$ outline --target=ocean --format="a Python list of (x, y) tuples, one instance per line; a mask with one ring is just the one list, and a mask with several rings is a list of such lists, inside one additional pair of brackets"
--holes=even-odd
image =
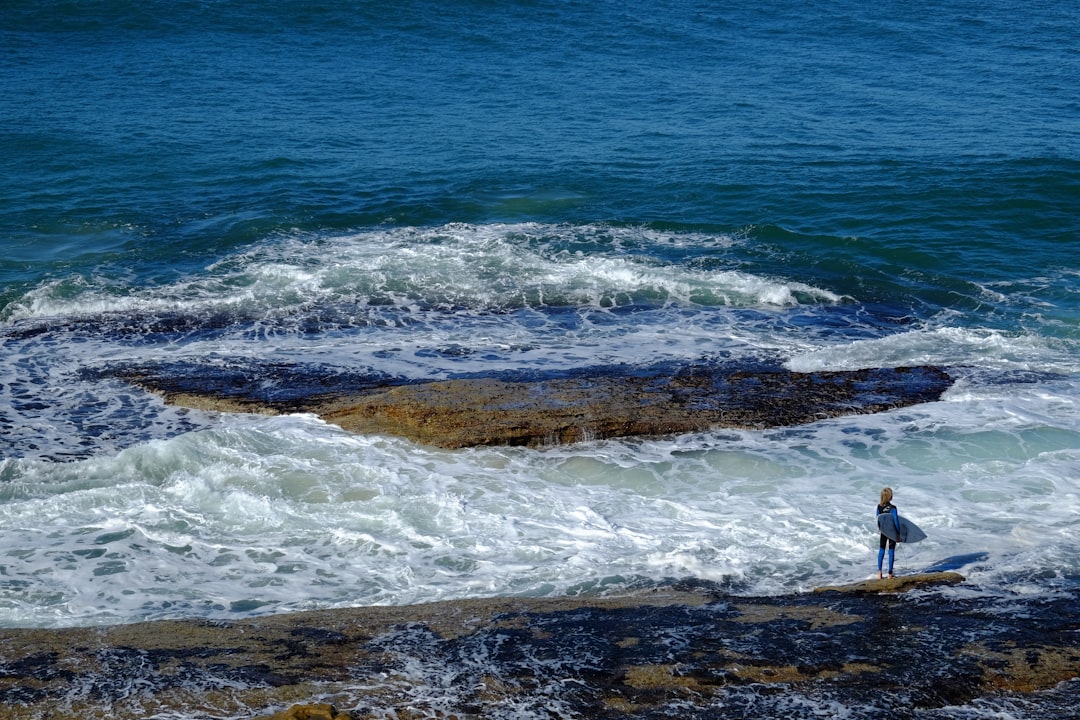
[[(929, 538), (897, 550), (897, 571), (909, 573), (962, 554), (967, 584), (940, 592), (1023, 597), (1079, 592), (1080, 569), (1080, 7), (1074, 1), (921, 3), (711, 3), (703, 0), (440, 2), (178, 0), (8, 0), (0, 22), (0, 626), (54, 628), (173, 618), (227, 619), (299, 610), (485, 597), (608, 594), (676, 578), (710, 582), (734, 595), (777, 595), (876, 576), (874, 508), (883, 484)], [(309, 414), (272, 417), (179, 409), (102, 371), (155, 364), (303, 366), (416, 380), (734, 359), (765, 359), (801, 371), (940, 364), (957, 380), (939, 402), (781, 429), (712, 431), (528, 449), (505, 447), (441, 450), (389, 436), (352, 435)]]

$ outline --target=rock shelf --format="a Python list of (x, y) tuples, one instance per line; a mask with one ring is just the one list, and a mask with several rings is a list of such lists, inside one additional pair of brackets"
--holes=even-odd
[(776, 597), (735, 597), (703, 582), (684, 581), (614, 597), (472, 599), (413, 606), (323, 610), (239, 620), (174, 620), (96, 628), (0, 629), (0, 702), (6, 720), (174, 717), (364, 720), (383, 717), (500, 717), (507, 707), (542, 716), (556, 707), (564, 717), (651, 718), (677, 711), (680, 718), (747, 718), (773, 717), (794, 705), (861, 708), (869, 702), (885, 717), (910, 717), (932, 708), (984, 707), (996, 698), (1024, 704), (1028, 717), (1056, 718), (1072, 711), (1080, 665), (1078, 599), (1064, 592), (1053, 598), (1010, 599), (1005, 613), (996, 599), (971, 590), (960, 599), (939, 590), (960, 579), (937, 575), (907, 577), (886, 593), (828, 591)]
[(229, 367), (167, 366), (119, 369), (113, 373), (163, 396), (169, 403), (208, 410), (268, 413), (310, 412), (355, 433), (400, 435), (419, 443), (449, 448), (489, 445), (545, 446), (629, 436), (660, 436), (719, 428), (754, 429), (793, 426), (845, 415), (879, 412), (937, 400), (953, 381), (944, 368), (927, 366), (802, 373), (764, 364), (701, 363), (675, 367), (635, 368), (613, 367), (591, 368), (560, 377), (473, 377), (434, 381), (405, 381), (371, 375), (329, 372), (324, 368), (235, 366)]

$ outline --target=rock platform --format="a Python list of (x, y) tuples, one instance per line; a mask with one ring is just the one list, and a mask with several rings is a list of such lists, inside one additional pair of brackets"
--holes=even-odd
[(855, 583), (836, 586), (825, 586), (817, 588), (813, 592), (866, 593), (890, 593), (905, 592), (912, 589), (938, 585), (952, 585), (964, 582), (964, 576), (954, 572), (926, 572), (910, 575), (905, 575), (879, 579), (870, 579)]
[(277, 720), (354, 720), (510, 716), (615, 718), (738, 718), (789, 717), (796, 706), (809, 718), (822, 708), (856, 717), (868, 706), (882, 717), (935, 717), (934, 708), (986, 714), (995, 702), (1021, 708), (1025, 718), (1060, 718), (1074, 711), (1080, 664), (1078, 598), (1067, 593), (1005, 602), (972, 589), (959, 597), (941, 593), (942, 583), (909, 581), (925, 593), (820, 592), (774, 597), (735, 597), (703, 582), (685, 581), (612, 597), (474, 599), (413, 606), (322, 610), (239, 620), (172, 620), (96, 628), (0, 629), (0, 704), (6, 720), (142, 720), (149, 717), (270, 718)]
[(944, 368), (929, 366), (796, 373), (774, 364), (747, 362), (696, 363), (677, 366), (588, 368), (557, 376), (539, 377), (516, 374), (419, 381), (328, 370), (322, 367), (237, 365), (221, 366), (171, 365), (115, 368), (111, 373), (161, 395), (170, 403), (199, 409), (277, 414), (311, 412), (354, 433), (399, 435), (420, 443), (448, 448), (488, 445), (519, 445), (535, 447), (630, 436), (660, 436), (719, 428), (758, 429), (798, 425), (843, 415), (872, 413), (938, 400), (953, 380)]

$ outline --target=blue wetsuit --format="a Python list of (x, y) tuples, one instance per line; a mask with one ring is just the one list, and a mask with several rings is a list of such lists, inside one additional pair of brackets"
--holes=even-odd
[[(879, 574), (882, 570), (883, 562), (887, 544), (889, 561), (888, 566), (888, 573), (892, 576), (894, 564), (896, 541), (888, 538), (885, 534), (881, 534), (879, 543), (878, 564)], [(885, 513), (891, 514), (894, 525), (899, 535), (899, 523), (897, 510), (890, 501), (882, 505), (878, 504), (876, 515), (879, 516)]]

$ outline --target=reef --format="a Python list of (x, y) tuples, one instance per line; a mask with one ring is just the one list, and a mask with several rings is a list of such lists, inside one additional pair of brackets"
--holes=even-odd
[(194, 363), (112, 368), (108, 373), (162, 395), (168, 403), (206, 410), (267, 413), (313, 413), (354, 433), (400, 435), (419, 443), (448, 448), (488, 445), (519, 445), (537, 447), (628, 436), (660, 436), (719, 428), (756, 429), (797, 425), (844, 415), (878, 412), (937, 400), (954, 382), (945, 368), (930, 366), (797, 373), (770, 363), (744, 361), (643, 367), (604, 366), (545, 376), (517, 373), (421, 381), (314, 366), (237, 363), (210, 366)]
[(0, 702), (6, 720), (174, 717), (348, 720), (469, 717), (708, 718), (812, 717), (821, 708), (846, 717), (932, 718), (934, 709), (975, 710), (1005, 703), (1028, 719), (1071, 716), (1080, 669), (1080, 604), (1075, 593), (1001, 599), (938, 573), (888, 585), (877, 593), (831, 589), (779, 597), (737, 597), (704, 582), (686, 581), (647, 588), (619, 597), (473, 599), (413, 606), (321, 610), (238, 620), (169, 620), (96, 628), (0, 629)]

